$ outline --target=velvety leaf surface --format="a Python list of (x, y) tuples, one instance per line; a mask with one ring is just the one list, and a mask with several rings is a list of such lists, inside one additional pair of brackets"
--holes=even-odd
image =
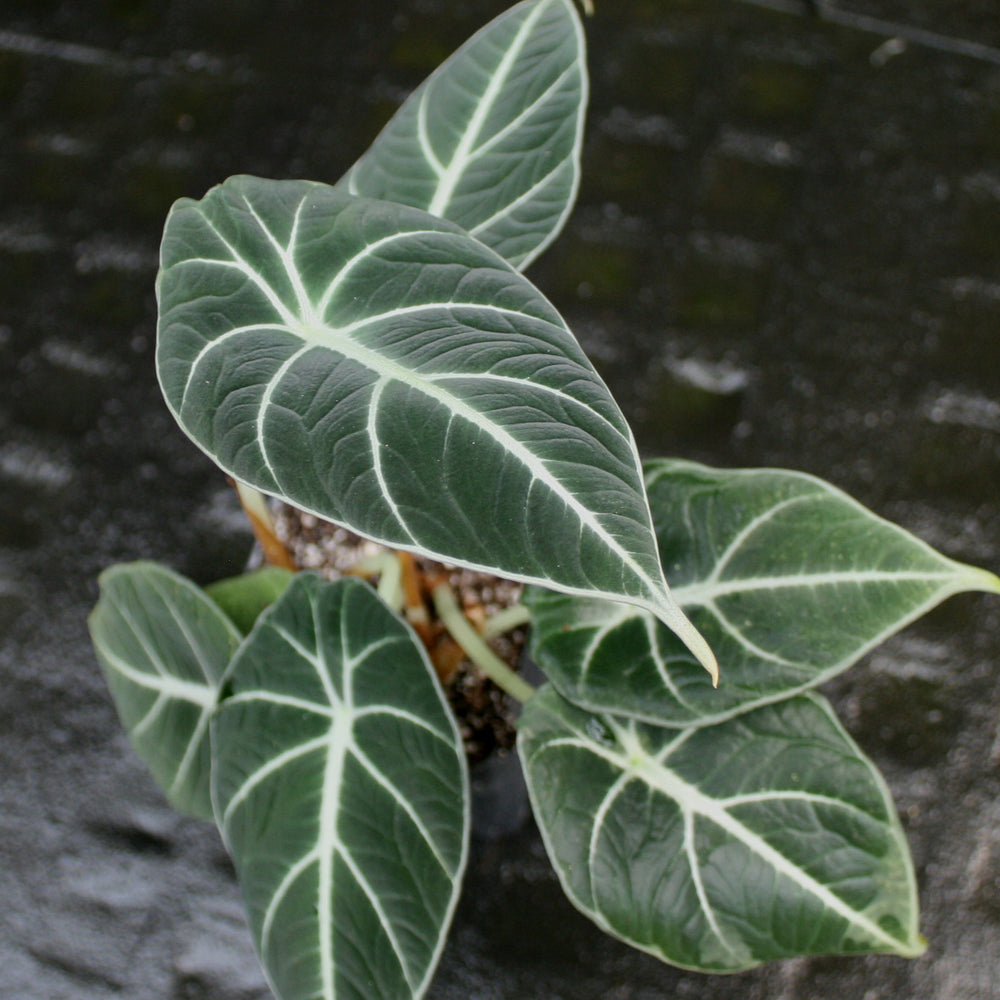
[(559, 232), (576, 196), (579, 177), (579, 156), (587, 91), (583, 29), (572, 0), (526, 0), (502, 14), (471, 39), (414, 92), (341, 184), (348, 192), (411, 205), (456, 222), (519, 268), (526, 267)]
[(809, 694), (760, 708), (716, 726), (682, 730), (653, 727), (633, 720), (588, 714), (568, 703), (549, 685), (526, 704), (518, 740), (534, 811), (551, 859), (571, 900), (606, 931), (671, 963), (705, 971), (737, 971), (771, 959), (822, 953), (890, 952), (913, 957), (924, 949), (918, 933), (915, 882), (908, 852), (887, 790), (875, 769), (845, 734), (824, 699)]
[(614, 711), (666, 725), (709, 723), (815, 685), (846, 669), (867, 651), (950, 595), (969, 590), (1000, 591), (1000, 582), (991, 574), (947, 559), (910, 534), (871, 513), (842, 492), (811, 476), (777, 470), (718, 470), (684, 461), (660, 460), (645, 465), (646, 481), (663, 563), (675, 597), (715, 651), (721, 668), (721, 687), (714, 691), (686, 649), (650, 616), (637, 609), (539, 591), (525, 595), (532, 612), (532, 654), (549, 678), (568, 698), (593, 710)]
[(467, 851), (468, 797), (464, 752), (456, 726), (419, 641), (367, 586), (356, 579), (327, 583), (312, 575), (298, 575), (275, 605), (263, 614), (227, 673), (222, 701), (212, 725), (215, 815), (238, 872), (252, 933), (268, 979), (280, 1000), (377, 1000), (421, 997), (435, 967), (457, 896)]
[(452, 224), (412, 208), (348, 195), (322, 184), (237, 177), (210, 191), (201, 202), (178, 201), (164, 233), (159, 280), (158, 374), (167, 403), (186, 432), (234, 478), (392, 547), (414, 550), (451, 562), (561, 589), (640, 603), (670, 623), (709, 665), (712, 657), (671, 599), (660, 569), (634, 444), (623, 416), (559, 315), (531, 284), (500, 257)]
[(227, 615), (243, 635), (249, 633), (261, 612), (274, 603), (294, 577), (292, 571), (276, 566), (266, 566), (260, 569), (216, 582), (206, 587), (205, 592)]
[(242, 638), (227, 616), (194, 584), (165, 567), (143, 561), (111, 567), (100, 575), (100, 598), (88, 621), (94, 647), (122, 722), (136, 750), (176, 808), (203, 818), (211, 818), (209, 720), (216, 705), (218, 684)]

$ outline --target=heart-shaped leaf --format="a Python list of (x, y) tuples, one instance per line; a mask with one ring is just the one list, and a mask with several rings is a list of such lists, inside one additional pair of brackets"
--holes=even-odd
[(233, 662), (212, 727), (215, 815), (239, 874), (252, 934), (270, 983), (280, 1000), (377, 1000), (421, 997), (436, 965), (458, 892), (467, 851), (468, 793), (464, 753), (457, 729), (420, 642), (365, 584), (353, 579), (330, 584), (310, 575), (298, 575), (273, 607), (263, 614)]
[(350, 196), (325, 185), (238, 177), (214, 189), (200, 202), (182, 200), (173, 207), (164, 234), (159, 281), (158, 372), (165, 399), (184, 430), (234, 478), (392, 547), (424, 552), (434, 558), (560, 589), (641, 604), (669, 623), (711, 668), (711, 653), (672, 601), (659, 564), (634, 443), (619, 409), (557, 312), (529, 282), (501, 258), (453, 224), (409, 207)]
[(226, 615), (197, 586), (165, 567), (144, 561), (114, 566), (100, 574), (100, 598), (88, 621), (94, 647), (122, 722), (136, 750), (176, 808), (200, 817), (211, 818), (209, 720), (216, 705), (218, 684), (242, 638)]
[(558, 235), (575, 199), (579, 177), (579, 156), (587, 91), (583, 29), (571, 0), (528, 0), (511, 8), (475, 35), (413, 93), (340, 185), (351, 193), (412, 205), (456, 222), (519, 268), (525, 267)]
[(680, 460), (660, 460), (646, 464), (646, 482), (663, 563), (676, 599), (716, 652), (725, 682), (715, 691), (683, 645), (642, 610), (535, 590), (525, 596), (532, 613), (532, 655), (549, 678), (569, 699), (594, 711), (613, 711), (665, 725), (708, 724), (818, 684), (848, 668), (870, 649), (950, 595), (969, 590), (1000, 591), (1000, 581), (990, 573), (945, 558), (908, 533), (871, 513), (839, 490), (811, 476), (777, 470), (718, 470)]
[(547, 687), (526, 704), (518, 741), (533, 807), (550, 857), (571, 900), (606, 931), (673, 964), (705, 971), (732, 972), (772, 959), (823, 953), (890, 952), (913, 957), (924, 949), (917, 928), (917, 901), (911, 860), (888, 792), (875, 768), (852, 743), (823, 699), (809, 694), (763, 707), (716, 726), (682, 730), (653, 727), (631, 720), (586, 714)]

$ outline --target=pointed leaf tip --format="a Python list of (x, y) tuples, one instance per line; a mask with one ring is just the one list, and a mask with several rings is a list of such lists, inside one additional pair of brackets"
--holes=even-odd
[(412, 93), (370, 148), (337, 185), (348, 192), (413, 206), (454, 221), (522, 271), (549, 245), (562, 228), (576, 199), (580, 173), (580, 154), (588, 88), (583, 27), (571, 0), (534, 0), (512, 6), (461, 47)]
[(531, 655), (551, 682), (570, 700), (593, 711), (611, 711), (667, 726), (710, 724), (825, 682), (946, 598), (967, 591), (1000, 593), (1000, 579), (992, 573), (945, 557), (911, 534), (870, 512), (843, 492), (815, 477), (779, 469), (714, 469), (687, 461), (661, 459), (646, 463), (645, 478), (661, 560), (670, 581), (670, 599), (680, 607), (725, 667), (723, 690), (712, 691), (691, 654), (698, 652), (689, 632), (662, 613), (665, 605), (647, 606), (645, 614), (608, 603), (529, 590), (524, 598), (532, 614)]
[[(918, 902), (912, 862), (889, 792), (875, 768), (850, 739), (824, 698), (807, 694), (762, 707), (718, 725), (680, 730), (662, 728), (611, 715), (589, 715), (545, 686), (526, 706), (519, 726), (518, 745), (533, 809), (547, 851), (570, 901), (607, 932), (674, 965), (706, 972), (736, 972), (766, 961), (804, 955), (880, 952), (912, 957), (924, 951), (918, 931)], [(767, 766), (732, 767), (733, 760), (767, 760)]]
[(388, 546), (555, 589), (670, 611), (634, 442), (620, 410), (560, 315), (532, 284), (490, 249), (452, 224), (411, 207), (356, 197), (317, 183), (232, 177), (199, 202), (181, 202), (172, 212), (163, 235), (156, 364), (164, 397), (183, 430), (235, 480)]
[(708, 673), (711, 679), (713, 688), (718, 688), (720, 676), (717, 658), (704, 637), (681, 610), (679, 606), (676, 605), (661, 616), (661, 620), (677, 635), (700, 664)]
[(972, 566), (966, 567), (976, 578), (976, 582), (974, 585), (970, 574), (970, 589), (975, 589), (983, 592), (1000, 594), (1000, 577), (990, 571)]

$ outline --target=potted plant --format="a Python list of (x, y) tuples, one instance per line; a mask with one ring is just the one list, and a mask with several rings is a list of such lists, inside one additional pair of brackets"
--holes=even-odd
[[(442, 635), (523, 706), (516, 739), (534, 815), (567, 897), (607, 932), (680, 967), (728, 973), (772, 959), (817, 953), (921, 953), (913, 867), (887, 787), (815, 688), (945, 597), (966, 590), (1000, 591), (993, 574), (951, 561), (815, 477), (775, 469), (719, 470), (676, 458), (641, 461), (622, 413), (556, 310), (521, 272), (557, 235), (575, 200), (586, 89), (583, 27), (570, 0), (524, 0), (484, 28), (421, 85), (338, 185), (238, 177), (171, 209), (160, 254), (157, 368), (166, 403), (186, 433), (234, 479), (262, 540), (276, 542), (267, 495), (349, 531), (351, 563), (336, 581), (274, 567), (202, 590), (165, 567), (143, 561), (106, 570), (90, 627), (124, 727), (174, 804), (218, 824), (240, 879), (251, 931), (269, 983), (280, 998), (421, 997), (433, 975), (458, 897), (470, 839), (466, 748), (440, 684)], [(513, 583), (502, 606), (470, 618), (441, 565)], [(488, 643), (506, 628), (528, 625), (529, 652), (547, 680), (536, 691)]]

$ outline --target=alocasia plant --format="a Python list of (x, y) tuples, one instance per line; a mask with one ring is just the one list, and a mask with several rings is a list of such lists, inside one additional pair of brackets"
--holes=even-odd
[[(587, 89), (582, 25), (570, 0), (525, 0), (484, 28), (422, 85), (339, 184), (233, 177), (197, 201), (178, 201), (166, 222), (158, 281), (158, 373), (166, 402), (185, 432), (233, 478), (264, 520), (263, 492), (393, 549), (528, 583), (520, 622), (530, 618), (530, 653), (550, 682), (536, 693), (497, 658), (441, 589), (436, 607), (457, 643), (525, 704), (517, 738), (531, 801), (549, 855), (570, 900), (608, 932), (675, 965), (731, 972), (774, 958), (826, 952), (920, 954), (915, 876), (887, 787), (814, 688), (945, 597), (966, 590), (1000, 591), (996, 576), (950, 561), (816, 478), (774, 470), (721, 471), (674, 459), (641, 463), (625, 419), (558, 312), (520, 271), (555, 238), (574, 202)], [(90, 630), (118, 709), (135, 745), (176, 807), (216, 821), (235, 863), (263, 970), (281, 1000), (421, 997), (434, 973), (459, 891), (469, 836), (469, 795), (463, 744), (423, 644), (401, 614), (399, 570), (388, 553), (378, 590), (361, 581), (266, 570), (201, 590), (168, 569), (145, 561), (106, 570)]]

